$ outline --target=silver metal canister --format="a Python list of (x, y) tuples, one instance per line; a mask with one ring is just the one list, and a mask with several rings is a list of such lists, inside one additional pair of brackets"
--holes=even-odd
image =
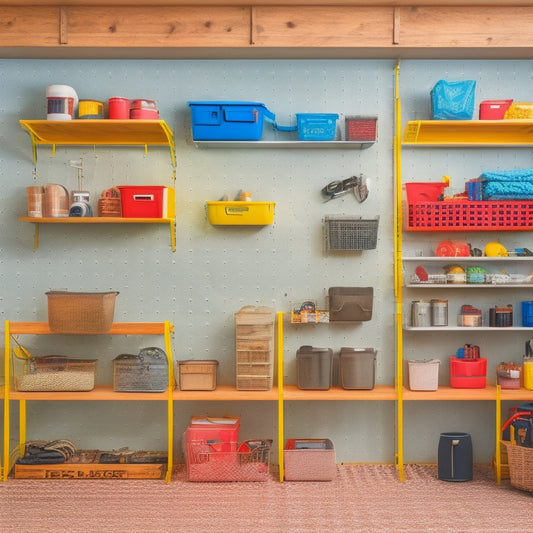
[(448, 300), (435, 300), (431, 300), (431, 325), (440, 327), (448, 325)]
[(411, 301), (411, 323), (412, 327), (431, 327), (431, 303), (427, 301)]

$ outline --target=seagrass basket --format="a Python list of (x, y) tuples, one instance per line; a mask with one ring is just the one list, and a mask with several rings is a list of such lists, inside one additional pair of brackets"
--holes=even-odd
[(103, 191), (100, 198), (98, 200), (98, 216), (103, 217), (122, 217), (122, 205), (121, 201), (120, 190), (115, 187)]
[(507, 441), (501, 441), (506, 446), (509, 466), (510, 484), (514, 487), (526, 491), (533, 492), (533, 448), (526, 447), (513, 444)]
[(49, 327), (52, 332), (70, 334), (96, 334), (105, 333), (110, 330), (113, 322), (116, 295), (117, 291), (100, 293), (59, 291), (50, 291), (46, 293), (48, 300), (48, 317)]

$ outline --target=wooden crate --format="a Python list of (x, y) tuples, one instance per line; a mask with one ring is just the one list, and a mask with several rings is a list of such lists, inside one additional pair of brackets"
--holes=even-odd
[(111, 480), (124, 479), (163, 479), (167, 469), (167, 464), (118, 464), (64, 463), (62, 464), (28, 465), (15, 464), (14, 471), (14, 477), (18, 479), (43, 479), (50, 480), (73, 479)]

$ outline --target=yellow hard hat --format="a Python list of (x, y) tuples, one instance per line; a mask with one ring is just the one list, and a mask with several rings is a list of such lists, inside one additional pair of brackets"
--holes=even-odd
[(484, 255), (488, 257), (505, 257), (509, 255), (505, 247), (501, 244), (497, 242), (489, 242), (485, 247), (484, 251)]

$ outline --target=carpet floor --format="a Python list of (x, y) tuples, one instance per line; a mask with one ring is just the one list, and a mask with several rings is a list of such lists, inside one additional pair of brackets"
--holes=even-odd
[(419, 465), (405, 465), (405, 482), (400, 482), (395, 467), (390, 465), (338, 465), (336, 480), (329, 482), (278, 482), (274, 477), (264, 482), (222, 483), (196, 483), (187, 481), (184, 466), (177, 466), (172, 484), (157, 480), (129, 480), (107, 481), (76, 480), (50, 481), (9, 479), (6, 483), (0, 483), (0, 531), (22, 533), (243, 533), (255, 532), (274, 533), (438, 532), (471, 533), (533, 533), (533, 493), (516, 490), (507, 479), (496, 485), (490, 466), (475, 466), (473, 480), (468, 482), (448, 482), (437, 480), (437, 466)]

